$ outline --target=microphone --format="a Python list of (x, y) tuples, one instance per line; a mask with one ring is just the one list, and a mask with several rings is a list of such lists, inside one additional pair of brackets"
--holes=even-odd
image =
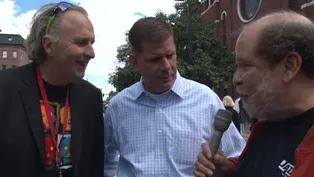
[(232, 113), (229, 111), (223, 109), (219, 109), (216, 114), (214, 122), (214, 132), (212, 137), (210, 141), (210, 149), (213, 156), (215, 155), (220, 144), (223, 133), (227, 130), (232, 120)]

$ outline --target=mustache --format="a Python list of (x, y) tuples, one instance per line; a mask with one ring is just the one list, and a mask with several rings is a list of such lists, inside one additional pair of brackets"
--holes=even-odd
[(176, 73), (171, 71), (172, 72), (162, 72), (160, 75), (161, 78), (166, 78), (170, 76), (175, 76)]
[[(246, 103), (243, 101), (245, 109), (252, 115), (255, 116), (262, 116), (271, 114), (276, 107), (277, 107), (276, 100), (278, 97), (279, 92), (276, 92), (276, 90), (270, 82), (271, 80), (271, 76), (269, 73), (265, 73), (265, 75), (261, 78), (263, 78), (258, 86), (255, 91), (251, 94), (249, 94), (249, 98)], [(244, 93), (249, 93), (245, 90), (241, 90), (240, 88), (236, 88), (236, 92), (240, 95), (248, 95)], [(250, 105), (253, 103), (251, 103), (253, 100), (254, 104), (260, 104), (258, 105)], [(264, 118), (262, 117), (256, 117), (259, 118)]]

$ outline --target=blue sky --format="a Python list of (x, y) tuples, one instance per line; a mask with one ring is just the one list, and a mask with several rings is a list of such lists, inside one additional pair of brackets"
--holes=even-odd
[[(175, 11), (174, 7), (175, 1), (173, 0), (155, 0), (151, 1), (147, 0), (71, 0), (70, 2), (81, 5), (83, 7), (88, 11), (90, 19), (94, 26), (96, 40), (94, 46), (96, 57), (92, 60), (90, 62), (87, 68), (85, 78), (87, 80), (96, 86), (102, 89), (105, 94), (109, 93), (111, 90), (115, 90), (113, 86), (108, 83), (108, 77), (109, 73), (112, 73), (118, 64), (116, 59), (117, 51), (117, 47), (125, 43), (125, 33), (132, 26), (135, 21), (144, 16), (152, 16), (159, 10), (160, 10), (166, 13), (171, 13)], [(25, 38), (27, 37), (29, 24), (34, 13), (44, 4), (54, 2), (60, 2), (55, 0), (0, 0), (0, 28), (3, 33), (8, 33), (19, 34)]]
[[(30, 10), (35, 9), (39, 9), (41, 5), (49, 3), (59, 2), (60, 1), (52, 0), (27, 0), (29, 1), (25, 0), (15, 0), (16, 4), (17, 4), (21, 7), (21, 11), (20, 11), (15, 15), (19, 15), (20, 13), (24, 13)], [(75, 4), (79, 4), (79, 2), (67, 1), (70, 2), (71, 2)]]

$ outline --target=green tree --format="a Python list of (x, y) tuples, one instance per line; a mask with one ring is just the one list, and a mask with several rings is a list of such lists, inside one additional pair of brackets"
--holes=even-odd
[[(187, 30), (188, 19), (187, 2), (175, 4), (176, 12), (172, 14), (165, 14), (158, 10), (155, 16), (164, 20), (170, 24), (173, 31), (177, 50), (178, 68), (182, 76), (204, 84), (211, 87), (222, 88), (226, 87), (228, 83), (230, 75), (234, 70), (234, 60), (232, 56), (222, 45), (220, 41), (215, 38), (213, 24), (209, 23), (202, 23), (199, 9), (197, 4), (193, 4), (191, 5), (193, 40), (193, 63), (189, 62), (187, 43), (188, 39)], [(117, 58), (119, 62), (125, 64), (121, 67), (117, 67), (114, 73), (110, 73), (109, 82), (119, 91), (120, 91), (136, 82), (140, 79), (140, 75), (135, 72), (128, 61), (129, 58), (130, 46), (126, 39), (126, 43), (117, 48)]]
[[(119, 92), (133, 84), (139, 80), (141, 76), (136, 72), (134, 70), (129, 62), (129, 55), (131, 51), (131, 47), (126, 36), (126, 43), (122, 45), (117, 48), (117, 58), (118, 62), (122, 64), (124, 66), (117, 66), (114, 72), (110, 74), (109, 75), (109, 83), (113, 85), (116, 89), (118, 93)], [(125, 35), (128, 36), (128, 32), (126, 32)]]
[(105, 102), (109, 102), (111, 98), (115, 96), (118, 92), (116, 91), (110, 91), (105, 101)]

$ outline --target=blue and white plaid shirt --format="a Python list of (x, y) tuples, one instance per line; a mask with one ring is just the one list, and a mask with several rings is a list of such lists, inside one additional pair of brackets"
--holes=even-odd
[[(117, 171), (118, 177), (193, 177), (194, 164), (201, 149), (201, 144), (210, 140), (213, 133), (213, 124), (215, 115), (218, 109), (225, 109), (220, 99), (211, 89), (206, 86), (184, 78), (177, 74), (177, 78), (171, 90), (165, 94), (155, 95), (145, 92), (141, 81), (127, 88), (112, 98), (106, 111), (105, 118), (105, 161), (104, 170), (105, 177), (113, 177)], [(232, 123), (228, 130), (224, 133), (220, 147), (228, 157), (232, 157), (239, 156), (245, 145), (245, 141)], [(120, 151), (120, 157), (117, 155)]]

